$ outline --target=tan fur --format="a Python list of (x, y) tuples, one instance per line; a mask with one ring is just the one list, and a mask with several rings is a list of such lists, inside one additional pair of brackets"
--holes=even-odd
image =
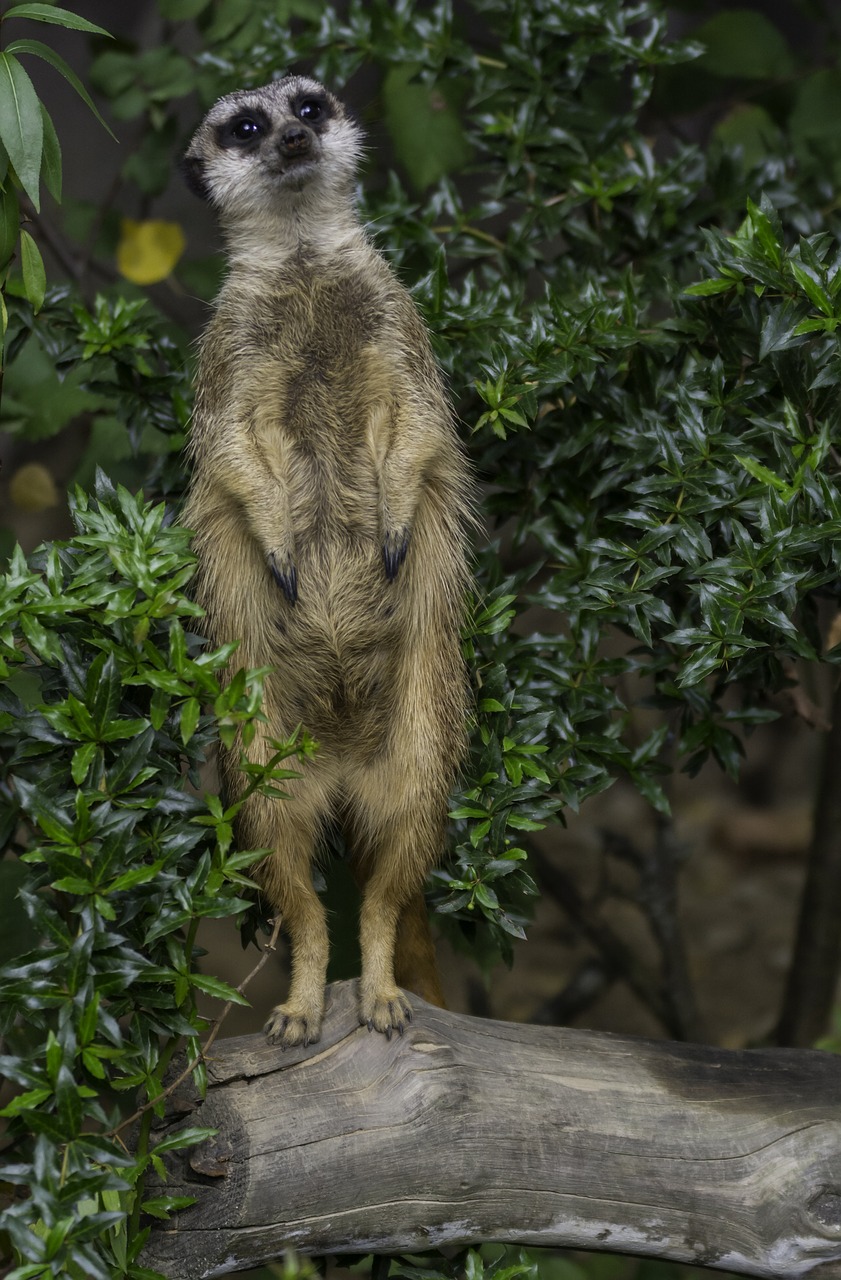
[[(285, 738), (301, 722), (321, 744), (284, 802), (252, 795), (240, 813), (239, 844), (275, 850), (256, 872), (291, 936), (293, 973), (288, 1000), (273, 1011), (266, 1028), (269, 1038), (286, 1046), (319, 1038), (328, 948), (324, 910), (312, 886), (311, 862), (326, 818), (341, 820), (352, 851), (354, 872), (362, 886), (360, 1020), (389, 1035), (412, 1015), (394, 974), (397, 924), (405, 931), (398, 950), (399, 977), (433, 999), (441, 1000), (421, 894), (424, 877), (442, 853), (449, 790), (464, 749), (467, 696), (458, 636), (466, 587), (465, 528), (469, 520), (470, 480), (425, 330), (408, 295), (360, 227), (351, 195), (360, 137), (338, 101), (311, 80), (290, 77), (259, 90), (230, 95), (212, 109), (187, 151), (190, 178), (216, 205), (227, 239), (230, 271), (201, 344), (192, 444), (193, 477), (184, 522), (195, 531), (198, 598), (207, 611), (207, 631), (214, 644), (239, 639), (236, 666), (270, 666), (264, 708), (269, 724), (248, 750), (254, 760), (270, 757), (269, 738)], [(254, 146), (228, 142), (231, 122), (253, 111), (264, 133)], [(299, 138), (301, 99), (325, 103), (326, 118)], [(222, 760), (228, 795), (242, 793), (237, 748)], [(292, 141), (306, 150), (306, 164), (287, 160)]]

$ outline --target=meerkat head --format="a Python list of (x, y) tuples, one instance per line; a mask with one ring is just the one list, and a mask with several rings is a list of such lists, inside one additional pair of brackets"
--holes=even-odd
[(228, 228), (256, 222), (265, 230), (266, 222), (291, 212), (303, 213), (302, 205), (319, 210), (350, 202), (361, 151), (361, 131), (347, 115), (340, 101), (315, 80), (301, 76), (289, 76), (257, 89), (237, 91), (220, 99), (211, 109), (193, 137), (181, 165), (189, 188), (211, 202)]

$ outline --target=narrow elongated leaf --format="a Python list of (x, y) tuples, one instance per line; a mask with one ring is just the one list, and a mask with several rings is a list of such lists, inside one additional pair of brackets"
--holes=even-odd
[(92, 664), (87, 681), (86, 694), (86, 703), (91, 715), (95, 729), (101, 735), (117, 716), (119, 707), (121, 688), (120, 676), (113, 653), (109, 653), (105, 660), (98, 659)]
[(206, 1140), (217, 1135), (218, 1129), (198, 1126), (182, 1129), (168, 1137), (163, 1139), (154, 1146), (156, 1154), (184, 1148)]
[(181, 709), (180, 722), (180, 731), (182, 742), (186, 745), (192, 737), (196, 729), (200, 717), (201, 707), (197, 698), (191, 698), (186, 701)]
[(9, 43), (5, 52), (9, 54), (29, 53), (46, 61), (68, 81), (112, 138), (116, 138), (99, 111), (83, 83), (63, 58), (43, 42), (33, 39), (20, 39)]
[(21, 245), (21, 263), (25, 293), (33, 308), (36, 313), (40, 310), (43, 304), (46, 291), (46, 274), (42, 258), (38, 247), (29, 232), (22, 228), (20, 235)]
[(20, 216), (17, 194), (13, 187), (9, 184), (6, 190), (0, 194), (0, 271), (4, 268), (11, 258), (14, 252), (18, 241)]
[(45, 3), (24, 3), (13, 7), (3, 14), (2, 21), (15, 17), (48, 23), (103, 36), (111, 38), (108, 31), (69, 11), (54, 5)]
[(19, 180), (36, 209), (39, 209), (39, 185), (43, 140), (43, 119), (39, 100), (28, 74), (17, 59), (6, 51), (0, 54), (0, 137)]
[(62, 160), (60, 144), (51, 118), (42, 102), (41, 106), (43, 122), (42, 176), (46, 187), (55, 200), (60, 203), (62, 191)]

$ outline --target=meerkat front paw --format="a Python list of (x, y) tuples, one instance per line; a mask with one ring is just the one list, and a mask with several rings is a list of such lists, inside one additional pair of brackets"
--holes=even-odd
[(386, 533), (383, 545), (383, 557), (386, 575), (389, 582), (394, 581), (400, 568), (406, 557), (409, 541), (409, 529), (405, 526), (399, 529), (390, 530)]
[(368, 1026), (369, 1031), (375, 1029), (385, 1034), (390, 1040), (394, 1029), (402, 1035), (406, 1026), (412, 1022), (412, 1008), (405, 994), (397, 986), (369, 995), (362, 995), (360, 1009), (360, 1022)]
[(305, 1046), (318, 1041), (320, 1037), (321, 1021), (321, 1012), (317, 1010), (306, 1010), (287, 1004), (281, 1004), (274, 1008), (264, 1026), (264, 1033), (268, 1041), (285, 1049), (299, 1044)]
[(290, 553), (270, 552), (267, 558), (268, 564), (275, 581), (281, 588), (290, 604), (294, 606), (298, 597), (298, 577), (296, 567)]

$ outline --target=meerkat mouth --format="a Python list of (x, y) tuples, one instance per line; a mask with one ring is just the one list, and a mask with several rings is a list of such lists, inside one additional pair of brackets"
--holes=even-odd
[(272, 167), (269, 171), (273, 182), (282, 186), (301, 187), (314, 175), (318, 167), (318, 159), (309, 153), (295, 157), (283, 157), (280, 164)]

